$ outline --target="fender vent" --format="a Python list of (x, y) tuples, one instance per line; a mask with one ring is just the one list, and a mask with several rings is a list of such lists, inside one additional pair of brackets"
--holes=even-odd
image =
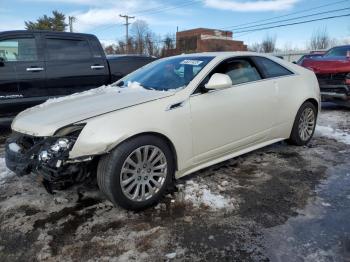
[(169, 106), (168, 105), (167, 111), (175, 109), (183, 106), (183, 102), (180, 102), (173, 104)]

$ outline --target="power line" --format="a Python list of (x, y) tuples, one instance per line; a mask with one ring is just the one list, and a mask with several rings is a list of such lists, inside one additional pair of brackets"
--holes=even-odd
[[(175, 5), (168, 7), (165, 6), (164, 8), (154, 8), (146, 9), (134, 12), (132, 12), (133, 15), (138, 14), (148, 13), (149, 14), (154, 14), (164, 12), (182, 7), (192, 5), (200, 2), (203, 0), (189, 0), (191, 1), (186, 1), (186, 2), (181, 4)], [(98, 28), (102, 28), (98, 31), (104, 31), (113, 27), (117, 25), (118, 24), (114, 24), (112, 25), (104, 26), (103, 28), (99, 27), (92, 30), (89, 32), (93, 32), (97, 30), (98, 30)]]
[(322, 6), (317, 6), (312, 8), (306, 9), (288, 14), (265, 19), (257, 20), (252, 22), (239, 24), (237, 25), (229, 26), (221, 28), (222, 29), (240, 29), (239, 27), (258, 23), (263, 22), (274, 20), (274, 19), (286, 17), (294, 15), (311, 11), (323, 8), (324, 7), (332, 6), (350, 1), (350, 0), (343, 0), (341, 1), (335, 2), (330, 4), (320, 5)]
[[(298, 25), (302, 24), (315, 22), (319, 21), (335, 19), (339, 18), (346, 17), (350, 16), (350, 12), (349, 14), (346, 14), (334, 16), (325, 17), (316, 19), (309, 20), (297, 22), (284, 24), (273, 26), (260, 28), (248, 30), (240, 31), (236, 33), (239, 34), (243, 34), (240, 36), (247, 35), (241, 33), (248, 33), (275, 28), (285, 27), (289, 26)], [(164, 40), (160, 40), (162, 41), (154, 41), (157, 42), (164, 42)], [(175, 40), (173, 37), (172, 40)], [(348, 9), (350, 9), (349, 7)]]
[(341, 9), (330, 10), (328, 11), (322, 12), (306, 15), (298, 17), (281, 20), (272, 22), (255, 25), (251, 26), (242, 27), (238, 30), (246, 29), (263, 26), (266, 25), (274, 24), (284, 22), (301, 19), (303, 18), (315, 16), (326, 14), (343, 11), (348, 10), (350, 10), (350, 8), (343, 8)]
[[(348, 17), (350, 16), (350, 12), (349, 14), (340, 15), (336, 16), (332, 16), (321, 18), (303, 21), (285, 24), (267, 27), (260, 28), (248, 30), (237, 32), (237, 33), (242, 35), (239, 36), (243, 36), (253, 32), (255, 32), (270, 29), (275, 28), (284, 27), (309, 23), (326, 20), (337, 19), (337, 18)], [(163, 43), (167, 40), (166, 39), (162, 39), (164, 40), (150, 41), (153, 43)], [(176, 41), (176, 38), (170, 38), (171, 40)]]
[(180, 8), (181, 7), (187, 6), (202, 2), (202, 0), (190, 0), (180, 4), (171, 6), (163, 8), (155, 8), (147, 9), (139, 11), (133, 12), (133, 14), (140, 14), (144, 13), (153, 14), (162, 12), (171, 10)]
[(314, 22), (319, 21), (334, 19), (339, 18), (346, 17), (350, 16), (350, 12), (349, 14), (340, 15), (336, 16), (325, 17), (323, 18), (315, 19), (304, 21), (291, 23), (279, 25), (267, 27), (260, 28), (247, 30), (239, 31), (235, 33), (239, 34), (240, 33), (253, 32), (270, 29), (275, 28), (284, 27), (289, 26), (302, 24)]

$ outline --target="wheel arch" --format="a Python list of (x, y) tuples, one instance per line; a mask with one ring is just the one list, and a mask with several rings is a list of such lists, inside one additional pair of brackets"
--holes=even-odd
[(177, 152), (173, 142), (165, 135), (158, 132), (150, 131), (148, 132), (144, 132), (132, 135), (124, 140), (120, 141), (114, 148), (123, 143), (133, 139), (137, 137), (148, 135), (154, 136), (159, 138), (163, 140), (169, 147), (172, 153), (174, 162), (175, 164), (175, 170), (178, 170), (178, 161)]
[[(302, 105), (307, 102), (308, 102), (312, 103), (315, 107), (317, 111), (318, 112), (316, 112), (318, 116), (319, 111), (319, 107), (320, 105), (318, 101), (314, 98), (310, 98), (306, 100), (302, 103)], [(300, 105), (299, 109), (301, 107)]]

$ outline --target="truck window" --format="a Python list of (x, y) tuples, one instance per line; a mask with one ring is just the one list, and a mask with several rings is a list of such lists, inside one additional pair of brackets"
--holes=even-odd
[(89, 44), (86, 40), (72, 39), (66, 39), (46, 38), (47, 54), (47, 61), (68, 60), (77, 60), (90, 59), (92, 56)]
[(36, 43), (34, 38), (13, 38), (15, 39), (10, 39), (0, 40), (0, 57), (4, 59), (6, 61), (36, 61), (38, 60)]

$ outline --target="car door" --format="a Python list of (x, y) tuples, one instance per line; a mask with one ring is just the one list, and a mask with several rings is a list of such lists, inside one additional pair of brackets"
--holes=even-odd
[(10, 101), (19, 97), (17, 78), (15, 66), (11, 58), (14, 57), (12, 54), (13, 45), (12, 42), (1, 38), (0, 43), (0, 113), (0, 117), (5, 117), (10, 115), (14, 109), (12, 106), (8, 106), (12, 103)]
[(232, 87), (223, 90), (211, 91), (205, 93), (197, 92), (190, 97), (192, 123), (193, 143), (194, 163), (199, 163), (228, 154), (233, 151), (242, 149), (260, 143), (269, 139), (270, 130), (274, 124), (274, 119), (276, 112), (276, 89), (272, 82), (264, 79), (254, 63), (249, 57), (240, 57), (226, 60), (220, 64), (208, 75), (199, 88), (203, 88), (203, 84), (205, 84), (214, 73), (223, 73), (229, 75), (233, 83)]
[(0, 95), (3, 105), (7, 108), (3, 110), (9, 111), (12, 115), (17, 113), (32, 105), (37, 104), (41, 97), (45, 95), (44, 85), (45, 83), (45, 73), (44, 62), (38, 47), (38, 40), (36, 35), (30, 33), (26, 34), (17, 34), (7, 35), (0, 40), (0, 55), (3, 56), (4, 60), (0, 69), (0, 76), (1, 82)]
[(275, 123), (276, 133), (276, 137), (280, 132), (277, 130), (285, 128), (283, 126), (291, 120), (294, 121), (294, 118), (290, 119), (291, 113), (298, 109), (299, 104), (295, 104), (295, 100), (291, 99), (291, 95), (296, 84), (295, 80), (290, 78), (296, 75), (291, 71), (278, 63), (275, 62), (270, 59), (263, 57), (257, 56), (253, 58), (262, 73), (264, 78), (274, 82), (277, 91), (278, 101), (280, 110), (277, 111)]
[(72, 35), (68, 36), (62, 36), (46, 34), (45, 37), (46, 62), (47, 80), (46, 85), (50, 96), (61, 96), (83, 91), (101, 86), (108, 83), (109, 77), (109, 70), (105, 58), (101, 54), (97, 55), (94, 54), (87, 38)]

